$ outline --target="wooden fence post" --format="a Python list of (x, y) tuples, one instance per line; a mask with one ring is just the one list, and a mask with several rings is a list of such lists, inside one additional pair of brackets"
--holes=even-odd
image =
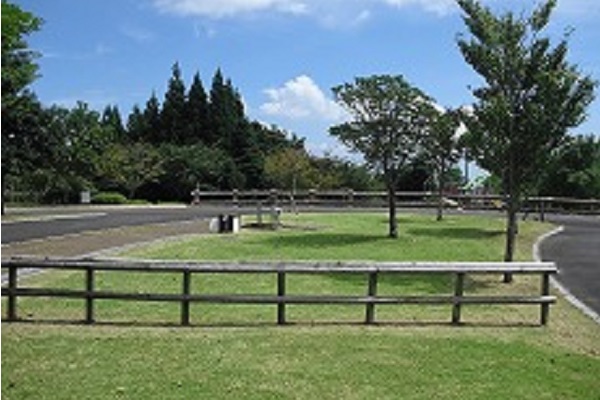
[[(377, 280), (378, 276), (377, 271), (368, 273), (368, 291), (367, 295), (370, 297), (375, 297), (377, 294)], [(373, 324), (375, 317), (375, 304), (372, 302), (367, 302), (366, 306), (365, 315), (365, 324)]]
[(17, 319), (16, 305), (17, 299), (16, 291), (17, 289), (17, 267), (14, 265), (10, 265), (8, 272), (8, 291), (7, 318), (8, 321), (16, 321)]
[(263, 223), (263, 218), (262, 201), (258, 201), (257, 206), (257, 224), (259, 228), (262, 227)]
[(86, 313), (85, 324), (94, 324), (94, 273), (95, 271), (93, 266), (88, 266), (85, 271), (86, 271)]
[(351, 208), (354, 204), (354, 193), (353, 189), (348, 189), (347, 194), (347, 207)]
[(190, 305), (189, 296), (191, 292), (191, 272), (188, 270), (184, 270), (183, 273), (182, 287), (182, 291), (183, 297), (181, 301), (181, 326), (190, 326)]
[(540, 220), (541, 222), (545, 222), (545, 202), (543, 198), (541, 199), (540, 200), (539, 208), (540, 216)]
[[(549, 296), (550, 280), (550, 276), (547, 272), (542, 275), (541, 296)], [(546, 325), (548, 321), (549, 313), (549, 303), (545, 302), (541, 303), (540, 317), (540, 321), (541, 325)]]
[(278, 297), (280, 297), (279, 301), (277, 305), (277, 321), (278, 325), (282, 325), (286, 324), (286, 317), (285, 313), (286, 303), (280, 298), (286, 296), (286, 275), (284, 271), (277, 271), (277, 293)]
[(456, 277), (455, 286), (453, 306), (452, 315), (452, 324), (456, 325), (460, 324), (461, 314), (461, 298), (464, 292), (464, 281), (465, 273), (461, 272), (456, 273)]
[(269, 200), (270, 204), (272, 207), (276, 207), (278, 206), (279, 198), (279, 194), (277, 189), (271, 189), (269, 192)]
[(316, 206), (317, 194), (317, 190), (315, 189), (309, 189), (308, 194), (309, 195), (308, 204), (311, 206)]

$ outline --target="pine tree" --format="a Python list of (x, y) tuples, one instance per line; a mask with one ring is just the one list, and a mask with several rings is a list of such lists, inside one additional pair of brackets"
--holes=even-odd
[(181, 77), (181, 71), (178, 63), (175, 63), (172, 68), (172, 76), (169, 81), (168, 88), (166, 93), (162, 111), (160, 115), (162, 132), (163, 137), (167, 142), (180, 144), (184, 142), (186, 134), (186, 123), (185, 119), (186, 101), (185, 85)]
[(147, 141), (154, 144), (161, 144), (164, 140), (164, 135), (162, 134), (160, 105), (155, 93), (154, 91), (147, 103), (143, 115), (144, 122), (142, 138)]
[(210, 93), (209, 114), (209, 131), (207, 136), (209, 144), (222, 144), (223, 138), (226, 134), (226, 124), (227, 118), (225, 86), (221, 70), (218, 68), (213, 77)]
[(186, 106), (185, 119), (188, 125), (187, 142), (196, 143), (200, 142), (205, 143), (207, 142), (207, 131), (209, 126), (208, 117), (208, 99), (198, 72), (193, 76), (193, 80), (188, 95)]
[(143, 141), (145, 137), (145, 133), (147, 132), (147, 127), (145, 119), (140, 107), (136, 103), (133, 107), (132, 111), (129, 116), (127, 122), (127, 132), (129, 140), (135, 142)]
[(109, 105), (105, 107), (101, 119), (101, 123), (103, 127), (107, 128), (112, 130), (112, 140), (118, 142), (122, 141), (125, 137), (125, 129), (123, 125), (121, 116), (118, 107)]

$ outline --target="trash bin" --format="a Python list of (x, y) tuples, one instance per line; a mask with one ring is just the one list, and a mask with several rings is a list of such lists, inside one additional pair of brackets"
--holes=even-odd
[(239, 217), (234, 215), (228, 215), (220, 214), (218, 217), (218, 233), (237, 233), (239, 230)]

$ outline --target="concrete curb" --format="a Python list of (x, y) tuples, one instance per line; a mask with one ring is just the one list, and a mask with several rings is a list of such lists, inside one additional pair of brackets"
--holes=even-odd
[[(581, 311), (587, 316), (600, 325), (600, 315), (582, 302), (577, 298), (553, 276), (551, 280), (552, 285), (564, 296), (566, 300)], [(533, 245), (533, 256), (535, 261), (542, 261), (540, 246), (543, 241), (550, 237), (560, 233), (564, 230), (564, 226), (561, 226), (539, 237)]]

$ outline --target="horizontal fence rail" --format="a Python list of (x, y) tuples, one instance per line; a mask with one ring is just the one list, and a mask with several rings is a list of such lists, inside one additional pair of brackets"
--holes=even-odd
[[(340, 190), (324, 191), (316, 190), (290, 191), (273, 189), (269, 190), (198, 191), (196, 204), (203, 204), (222, 203), (238, 206), (272, 205), (277, 206), (370, 207), (387, 207), (387, 193), (383, 191), (368, 191)], [(522, 211), (540, 213), (542, 219), (546, 212), (567, 212), (587, 214), (600, 214), (600, 199), (577, 199), (558, 197), (529, 197), (522, 203)], [(443, 194), (446, 207), (459, 207), (465, 209), (501, 209), (504, 204), (504, 196), (492, 194), (465, 194), (453, 192), (447, 192)], [(399, 191), (395, 193), (399, 206), (420, 208), (437, 206), (438, 192), (415, 192)]]
[[(96, 300), (128, 300), (150, 302), (180, 302), (180, 323), (185, 326), (190, 325), (190, 303), (250, 304), (269, 304), (277, 306), (277, 324), (286, 324), (286, 304), (361, 304), (365, 306), (365, 324), (375, 323), (375, 306), (379, 304), (397, 304), (452, 305), (451, 323), (456, 325), (461, 323), (462, 305), (489, 304), (531, 304), (540, 306), (540, 325), (546, 325), (549, 317), (549, 306), (557, 300), (549, 293), (549, 276), (558, 272), (554, 263), (540, 262), (493, 263), (487, 262), (287, 262), (184, 262), (83, 259), (2, 259), (2, 268), (8, 269), (8, 285), (2, 288), (2, 296), (7, 297), (6, 322), (18, 321), (17, 304), (18, 297), (37, 297), (83, 299), (85, 304), (85, 323), (95, 323), (94, 304)], [(256, 274), (275, 274), (277, 278), (276, 292), (271, 294), (192, 294), (192, 279), (194, 274), (221, 274), (251, 273)], [(181, 293), (140, 293), (97, 290), (95, 286), (96, 272), (172, 273), (181, 275)], [(291, 274), (365, 274), (366, 295), (291, 295), (286, 292), (286, 278)], [(540, 295), (465, 295), (464, 290), (466, 274), (506, 274), (537, 274), (541, 276)], [(424, 274), (454, 274), (454, 293), (445, 295), (378, 295), (378, 280), (381, 274)], [(31, 287), (23, 287), (18, 284), (18, 270), (33, 268), (39, 270), (64, 270), (85, 272), (81, 290)]]

